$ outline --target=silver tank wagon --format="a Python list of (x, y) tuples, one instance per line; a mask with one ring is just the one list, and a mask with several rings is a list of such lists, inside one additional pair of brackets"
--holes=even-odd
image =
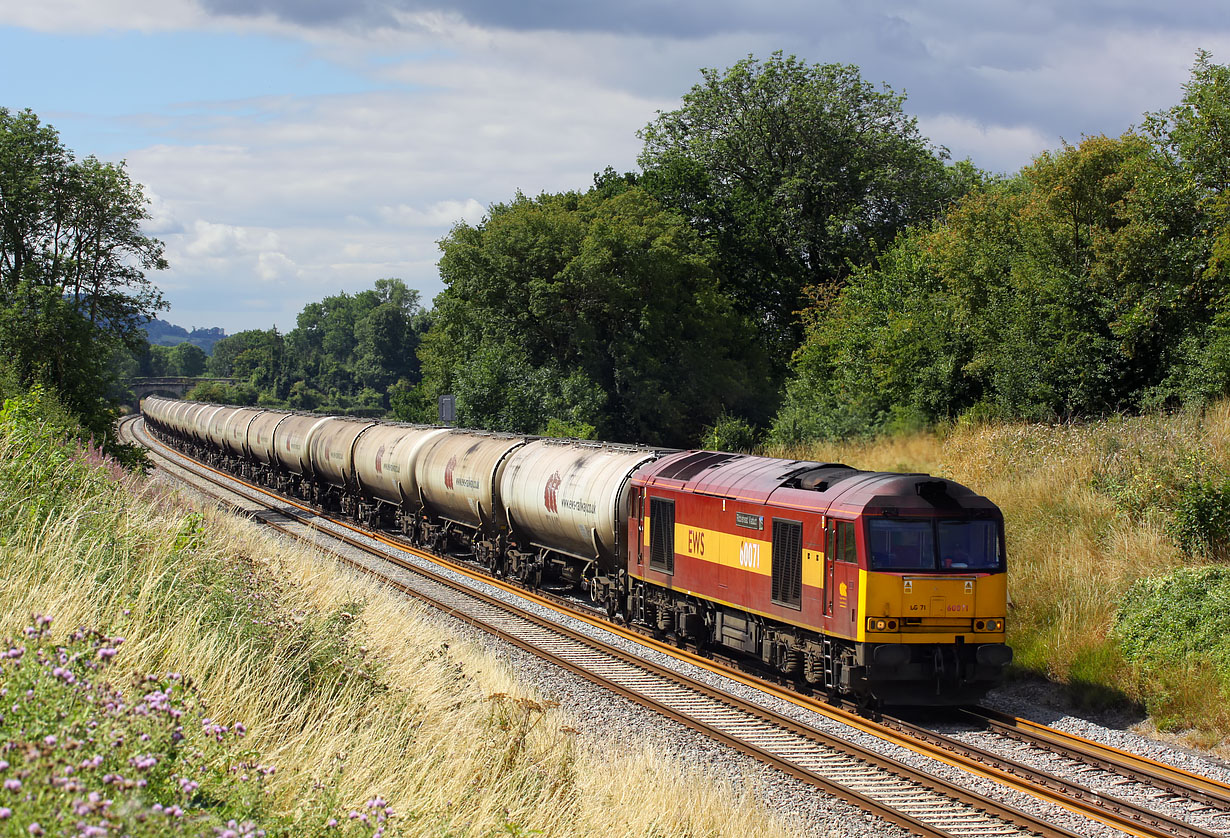
[(331, 417), (311, 431), (309, 441), (309, 455), (312, 465), (313, 478), (339, 488), (346, 489), (351, 487), (354, 474), (353, 452), (356, 440), (369, 429), (375, 427), (376, 423), (366, 420), (338, 417)]
[(642, 465), (657, 458), (658, 452), (646, 448), (564, 440), (542, 439), (530, 443), (512, 453), (501, 477), (500, 496), (504, 504), (510, 529), (521, 538), (526, 535), (533, 545), (597, 563), (604, 570), (614, 570), (617, 557), (624, 553), (628, 516), (629, 477)]
[(423, 502), (430, 512), (444, 519), (476, 529), (502, 528), (505, 520), (499, 497), (500, 475), (509, 454), (529, 441), (525, 436), (465, 431), (451, 431), (435, 438), (425, 449), (416, 461), (416, 477)]
[(289, 414), (277, 426), (274, 433), (274, 451), (275, 463), (292, 474), (309, 477), (313, 475), (311, 457), (311, 437), (317, 430), (333, 418), (310, 414)]
[(210, 428), (212, 419), (219, 411), (228, 410), (225, 406), (213, 404), (203, 404), (200, 409), (187, 415), (191, 423), (187, 433), (197, 442), (203, 445), (210, 445)]
[(206, 441), (213, 450), (219, 453), (227, 451), (225, 431), (228, 422), (240, 408), (226, 406), (210, 414), (205, 431)]
[(238, 408), (232, 413), (223, 429), (223, 439), (228, 452), (238, 457), (245, 458), (250, 456), (248, 445), (248, 431), (254, 420), (266, 411), (258, 408)]
[(263, 465), (272, 465), (276, 463), (276, 453), (274, 448), (275, 430), (282, 421), (293, 414), (287, 411), (267, 410), (254, 418), (247, 430), (247, 437), (246, 446), (250, 456), (255, 460)]
[(368, 496), (414, 511), (422, 508), (415, 466), (418, 458), (428, 444), (438, 437), (449, 432), (447, 428), (405, 425), (379, 424), (370, 428), (357, 439), (354, 448), (354, 463), (355, 477), (362, 491)]

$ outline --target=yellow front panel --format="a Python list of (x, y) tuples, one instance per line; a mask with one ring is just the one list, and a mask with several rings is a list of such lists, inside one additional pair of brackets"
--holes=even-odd
[[(974, 632), (971, 627), (974, 620), (1006, 617), (1007, 574), (996, 574), (983, 577), (899, 575), (859, 570), (860, 606), (857, 640), (862, 641), (909, 643), (951, 642), (955, 634), (965, 635), (968, 642), (1004, 642), (1005, 632)], [(868, 632), (865, 625), (868, 617), (896, 618), (901, 626), (907, 618), (920, 621), (907, 631)]]

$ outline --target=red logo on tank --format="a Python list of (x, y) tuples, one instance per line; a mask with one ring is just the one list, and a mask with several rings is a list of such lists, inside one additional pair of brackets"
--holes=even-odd
[(547, 510), (558, 515), (558, 510), (557, 491), (562, 481), (559, 473), (556, 472), (551, 475), (546, 484), (544, 496), (544, 503)]
[(387, 446), (381, 446), (376, 454), (375, 463), (375, 469), (378, 474), (382, 474), (382, 460)]
[(444, 477), (445, 486), (450, 490), (454, 490), (454, 471), (457, 460), (456, 456), (453, 456), (449, 461), (446, 466)]

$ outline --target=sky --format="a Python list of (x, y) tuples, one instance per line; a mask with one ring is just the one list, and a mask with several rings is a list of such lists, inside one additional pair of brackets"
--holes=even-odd
[(778, 49), (809, 63), (855, 63), (867, 81), (906, 94), (905, 109), (933, 143), (992, 172), (1014, 173), (1040, 152), (1094, 134), (1116, 135), (1178, 101), (1198, 49), (1208, 50), (1218, 64), (1230, 61), (1230, 15), (1214, 0), (1037, 0), (1027, 3), (990, 0), (680, 0), (676, 2), (545, 0), (5, 0), (0, 3), (0, 107), (33, 110), (78, 155), (123, 162), (150, 201), (146, 233), (164, 241), (170, 268), (151, 275), (171, 305), (161, 316), (184, 327), (291, 329), (303, 305), (340, 292), (357, 293), (384, 277), (400, 277), (428, 306), (443, 287), (437, 271), (438, 243), (457, 222), (480, 223), (488, 207), (517, 195), (586, 189), (604, 168), (635, 172), (642, 143), (636, 134), (661, 111), (674, 110), (705, 68), (723, 69), (750, 55), (765, 58)]

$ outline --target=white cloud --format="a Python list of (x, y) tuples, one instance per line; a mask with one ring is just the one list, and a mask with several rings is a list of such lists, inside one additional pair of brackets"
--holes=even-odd
[(425, 209), (421, 209), (404, 204), (388, 207), (381, 207), (378, 211), (380, 218), (392, 225), (410, 228), (451, 226), (460, 221), (473, 225), (478, 224), (486, 214), (486, 208), (475, 199), (470, 198), (463, 201), (453, 200), (438, 202)]
[(279, 252), (263, 252), (258, 255), (256, 272), (258, 277), (267, 282), (285, 281), (300, 277), (300, 271), (294, 262), (284, 254)]
[(980, 167), (995, 172), (1012, 173), (1028, 163), (1041, 151), (1056, 144), (1057, 138), (1046, 136), (1033, 127), (1024, 125), (1011, 126), (983, 124), (971, 118), (950, 114), (918, 119), (920, 131), (935, 143), (948, 148), (954, 160), (970, 158)]

